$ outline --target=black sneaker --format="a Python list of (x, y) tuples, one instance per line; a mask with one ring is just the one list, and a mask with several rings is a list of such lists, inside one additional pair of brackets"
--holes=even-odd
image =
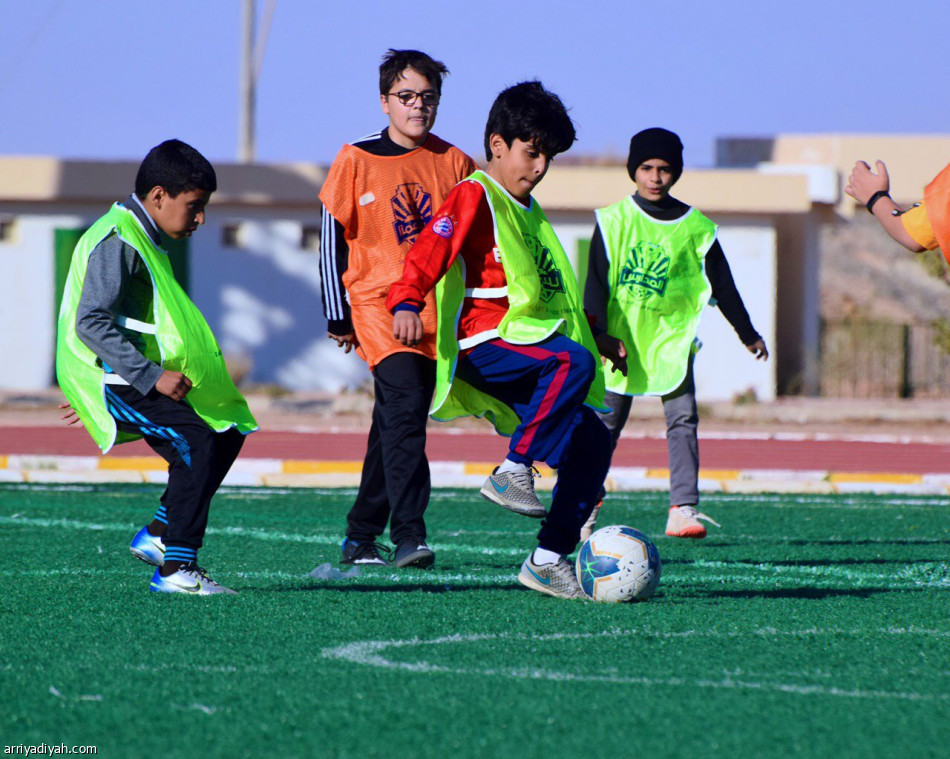
[(396, 567), (403, 568), (407, 567), (428, 568), (434, 564), (435, 554), (426, 544), (423, 540), (416, 538), (408, 538), (400, 541), (396, 547), (393, 562)]
[(391, 551), (379, 543), (366, 541), (360, 542), (345, 538), (342, 544), (342, 558), (340, 563), (344, 564), (367, 565), (388, 565)]

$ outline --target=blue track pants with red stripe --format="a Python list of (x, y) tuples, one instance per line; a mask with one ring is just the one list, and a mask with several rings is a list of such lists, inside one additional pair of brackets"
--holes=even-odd
[(483, 343), (460, 355), (457, 368), (458, 377), (511, 407), (522, 421), (511, 437), (508, 459), (530, 465), (539, 460), (558, 470), (558, 480), (552, 496), (552, 504), (538, 537), (542, 548), (564, 554), (572, 553), (578, 541), (580, 530), (596, 503), (609, 466), (611, 447), (609, 432), (593, 410), (583, 405), (596, 371), (596, 359), (586, 348), (562, 335), (555, 335), (540, 343), (532, 345), (516, 345), (497, 339)]

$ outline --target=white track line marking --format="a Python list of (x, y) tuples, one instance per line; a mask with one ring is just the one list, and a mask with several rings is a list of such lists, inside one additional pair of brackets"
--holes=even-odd
[[(499, 633), (495, 634), (451, 635), (428, 640), (412, 639), (380, 641), (360, 641), (323, 649), (321, 657), (367, 666), (412, 672), (483, 676), (564, 682), (599, 682), (667, 687), (676, 686), (722, 689), (737, 689), (779, 692), (793, 694), (872, 699), (887, 699), (911, 701), (950, 701), (950, 694), (931, 695), (912, 692), (848, 689), (831, 686), (791, 683), (771, 683), (734, 679), (728, 672), (722, 680), (636, 677), (613, 674), (585, 674), (534, 668), (464, 668), (435, 664), (423, 660), (412, 662), (391, 661), (382, 654), (389, 649), (421, 647), (436, 647), (448, 644), (467, 644), (506, 639), (514, 641), (541, 642), (624, 636), (646, 636), (672, 637), (678, 635), (707, 635), (698, 631), (688, 631), (678, 634), (633, 629), (586, 633), (536, 635)], [(803, 636), (833, 633), (819, 630), (783, 631), (763, 629), (750, 634)], [(745, 637), (745, 633), (725, 633), (722, 637)], [(890, 629), (878, 631), (893, 634)], [(714, 637), (721, 634), (710, 632)]]

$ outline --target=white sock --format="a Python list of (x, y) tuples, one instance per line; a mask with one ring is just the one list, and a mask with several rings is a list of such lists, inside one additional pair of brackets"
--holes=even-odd
[(532, 555), (532, 562), (536, 565), (541, 565), (554, 564), (561, 558), (561, 554), (538, 547), (534, 551)]
[(514, 462), (506, 458), (498, 468), (497, 473), (512, 472), (518, 471), (521, 472), (528, 470), (526, 464)]

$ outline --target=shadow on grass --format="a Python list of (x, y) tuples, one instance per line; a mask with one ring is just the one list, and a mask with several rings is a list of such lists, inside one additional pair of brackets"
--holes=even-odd
[[(711, 559), (719, 564), (726, 565), (767, 565), (797, 567), (817, 567), (857, 565), (891, 565), (902, 566), (916, 564), (932, 564), (942, 561), (942, 558), (935, 557), (914, 559), (898, 558), (891, 559), (881, 558), (799, 559), (769, 559), (758, 556), (746, 558), (734, 557), (730, 559)], [(674, 565), (687, 566), (692, 565), (698, 562), (710, 561), (710, 559), (689, 559), (676, 558), (662, 561), (664, 566), (670, 566)]]
[(684, 594), (696, 598), (726, 598), (749, 599), (757, 598), (768, 599), (785, 599), (824, 600), (830, 598), (854, 598), (865, 599), (881, 594), (894, 593), (919, 592), (924, 589), (912, 589), (880, 587), (862, 588), (823, 588), (801, 587), (763, 590), (698, 590)]
[(325, 591), (341, 593), (408, 593), (417, 592), (437, 594), (485, 590), (502, 591), (529, 591), (525, 587), (517, 583), (500, 584), (494, 583), (481, 583), (458, 585), (439, 583), (427, 583), (423, 582), (397, 585), (387, 584), (372, 585), (365, 582), (348, 582), (343, 581), (332, 583), (316, 583), (304, 585), (286, 586), (274, 588), (259, 588), (255, 589), (267, 592), (308, 592)]
[(876, 540), (872, 539), (809, 539), (801, 538), (776, 540), (775, 544), (798, 546), (824, 545), (829, 546), (872, 546), (883, 547), (892, 545), (897, 546), (906, 545), (910, 546), (927, 545), (950, 545), (950, 539), (943, 539), (924, 537), (920, 538), (908, 538), (902, 539), (898, 538), (880, 539)]

